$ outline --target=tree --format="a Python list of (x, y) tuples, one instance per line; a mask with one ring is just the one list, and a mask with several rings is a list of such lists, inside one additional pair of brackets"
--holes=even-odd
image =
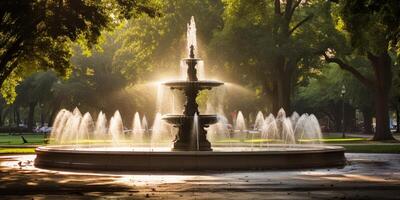
[(30, 76), (26, 79), (16, 88), (18, 95), (13, 105), (18, 109), (21, 107), (28, 107), (27, 125), (29, 130), (33, 130), (34, 122), (35, 110), (38, 104), (41, 109), (41, 120), (43, 124), (43, 113), (44, 105), (48, 104), (48, 103), (52, 98), (52, 88), (54, 83), (58, 80), (54, 72), (37, 72)]
[[(118, 30), (115, 34), (105, 34), (105, 40), (104, 44), (100, 45), (101, 50), (94, 50), (90, 56), (77, 55), (72, 58), (72, 62), (76, 68), (70, 79), (61, 82), (61, 84), (57, 86), (57, 94), (63, 96), (63, 94), (68, 93), (69, 99), (65, 99), (63, 105), (71, 109), (76, 106), (83, 110), (98, 112), (100, 109), (110, 115), (118, 109), (130, 110), (129, 106), (133, 106), (129, 102), (131, 101), (127, 99), (125, 104), (118, 101), (118, 94), (125, 90), (128, 84), (127, 77), (122, 76), (123, 71), (112, 64), (114, 59), (115, 53), (120, 47), (120, 43), (115, 40), (118, 34)], [(127, 94), (124, 98), (128, 98)], [(75, 50), (79, 52), (81, 50)]]
[(102, 0), (98, 1), (90, 0), (49, 0), (45, 1), (33, 0), (5, 0), (0, 2), (0, 85), (2, 86), (6, 79), (13, 73), (19, 75), (23, 72), (30, 72), (39, 69), (53, 69), (62, 75), (68, 74), (71, 66), (69, 60), (71, 58), (72, 52), (70, 47), (72, 42), (78, 42), (90, 48), (92, 46), (97, 43), (99, 37), (102, 31), (111, 29), (125, 18), (136, 16), (141, 13), (146, 13), (152, 16), (156, 15), (155, 9), (151, 6), (149, 1), (137, 0), (133, 1), (117, 0)]
[(400, 133), (400, 88), (400, 62), (399, 64), (400, 58), (400, 54), (398, 54), (394, 64), (393, 71), (393, 83), (391, 92), (390, 97), (390, 102), (391, 108), (395, 111), (396, 117), (396, 125), (397, 123), (396, 132), (399, 133)]
[[(355, 109), (359, 109), (363, 115), (363, 131), (367, 134), (372, 134), (372, 113), (371, 108), (373, 105), (372, 96), (364, 86), (356, 79), (352, 75), (348, 74), (333, 64), (328, 64), (321, 69), (321, 73), (316, 77), (311, 78), (308, 84), (297, 89), (294, 101), (294, 105), (297, 111), (307, 113), (314, 113), (321, 118), (325, 116), (334, 124), (334, 131), (342, 131), (342, 119), (344, 115), (344, 122), (345, 130), (349, 131), (353, 129), (355, 124)], [(360, 70), (363, 70), (363, 66), (369, 62), (363, 58), (359, 58), (351, 61), (352, 65), (356, 67)], [(347, 91), (344, 97), (341, 96), (342, 85), (345, 85)], [(344, 114), (343, 116), (342, 109), (337, 109), (342, 107), (343, 102), (345, 107)]]
[(241, 75), (236, 77), (254, 88), (270, 105), (270, 111), (277, 112), (281, 107), (290, 112), (291, 108), (291, 98), (295, 86), (305, 84), (306, 77), (315, 75), (316, 70), (321, 66), (319, 59), (316, 53), (327, 46), (332, 40), (327, 33), (335, 31), (329, 12), (331, 3), (323, 1), (298, 1), (294, 0), (278, 1), (252, 1), (232, 0), (225, 1), (224, 22), (223, 29), (217, 33), (214, 39), (214, 48), (216, 57), (222, 57), (222, 66), (229, 66), (234, 73)]
[[(399, 52), (398, 44), (399, 46), (400, 6), (397, 1), (393, 0), (376, 1), (362, 0), (348, 0), (340, 2), (338, 9), (338, 23), (347, 34), (347, 42), (351, 45), (353, 54), (349, 56), (348, 51), (333, 48), (323, 53), (325, 60), (330, 63), (335, 63), (344, 70), (349, 72), (374, 94), (376, 121), (376, 132), (373, 138), (375, 140), (390, 140), (394, 139), (389, 130), (389, 95), (392, 84), (392, 68), (393, 64), (390, 54), (395, 51)], [(362, 73), (349, 63), (348, 59), (355, 56), (365, 56), (369, 62), (369, 66), (373, 72), (373, 76), (369, 77)]]

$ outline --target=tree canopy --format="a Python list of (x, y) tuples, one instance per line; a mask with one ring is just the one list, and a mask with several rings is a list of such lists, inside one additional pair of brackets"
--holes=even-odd
[[(54, 69), (60, 75), (67, 75), (71, 70), (70, 59), (72, 55), (72, 51), (71, 46), (73, 42), (77, 42), (90, 49), (97, 41), (103, 31), (110, 30), (120, 23), (123, 19), (138, 15), (142, 13), (146, 13), (150, 16), (156, 16), (156, 10), (148, 1), (134, 0), (136, 1), (112, 0), (103, 0), (99, 1), (85, 0), (70, 0), (64, 1), (50, 0), (46, 1), (36, 0), (5, 0), (0, 2), (0, 84), (2, 87), (7, 78), (12, 79), (5, 83), (10, 84), (15, 86), (15, 78), (24, 74), (38, 70)], [(1, 89), (9, 89), (13, 87), (6, 86)]]

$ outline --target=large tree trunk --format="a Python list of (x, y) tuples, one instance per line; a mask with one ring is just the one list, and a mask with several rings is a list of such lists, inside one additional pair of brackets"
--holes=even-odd
[(288, 69), (293, 66), (288, 65), (289, 62), (287, 62), (285, 57), (283, 56), (278, 56), (276, 64), (278, 81), (277, 79), (278, 108), (278, 109), (283, 108), (288, 115), (292, 112), (291, 109), (291, 99), (292, 79), (292, 70)]
[(375, 95), (375, 99), (376, 119), (376, 131), (373, 140), (390, 140), (394, 139), (390, 132), (389, 123), (389, 114), (388, 97), (389, 93), (381, 91), (377, 91)]
[(41, 126), (44, 126), (45, 122), (45, 118), (46, 118), (45, 114), (42, 110), (40, 117), (41, 122)]
[(32, 102), (29, 104), (28, 119), (27, 125), (29, 130), (33, 130), (34, 122), (34, 111), (35, 113), (36, 102)]
[(374, 79), (370, 79), (361, 74), (357, 69), (344, 62), (343, 60), (336, 58), (329, 57), (326, 53), (324, 53), (325, 61), (330, 62), (337, 63), (341, 68), (351, 73), (362, 83), (370, 90), (374, 92), (375, 105), (376, 121), (376, 131), (374, 135), (373, 140), (394, 140), (394, 138), (390, 132), (389, 125), (389, 94), (392, 82), (392, 72), (391, 68), (392, 66), (391, 59), (386, 49), (384, 52), (378, 55), (375, 55), (370, 52), (367, 53), (367, 57), (371, 64), (374, 71)]
[(293, 73), (296, 68), (297, 61), (288, 59), (294, 59), (287, 54), (282, 50), (287, 44), (291, 42), (292, 33), (301, 26), (312, 18), (312, 13), (300, 21), (293, 24), (293, 20), (292, 18), (294, 13), (301, 3), (301, 1), (288, 0), (284, 2), (279, 0), (274, 0), (274, 25), (272, 29), (272, 40), (274, 41), (277, 52), (281, 52), (275, 55), (274, 72), (275, 77), (279, 79), (275, 81), (278, 83), (277, 88), (278, 105), (274, 109), (275, 114), (282, 107), (288, 114), (292, 112), (291, 107), (291, 101), (292, 79)]
[(356, 109), (349, 104), (345, 104), (345, 126), (347, 131), (352, 132), (353, 132), (357, 130), (356, 121)]
[(279, 103), (278, 107), (281, 108), (283, 108), (286, 112), (287, 114), (291, 113), (290, 97), (291, 95), (291, 83), (290, 78), (289, 78), (284, 75), (285, 76), (281, 76), (282, 78), (283, 79), (279, 80), (278, 91)]
[(276, 115), (280, 108), (279, 106), (278, 89), (278, 81), (274, 80), (273, 82), (272, 80), (272, 86), (271, 95), (270, 93), (271, 97), (272, 104), (271, 107), (271, 113), (275, 115)]
[(363, 133), (368, 134), (373, 134), (372, 127), (372, 114), (371, 110), (366, 108), (362, 110), (363, 118), (364, 119), (363, 122)]
[(264, 95), (267, 100), (268, 105), (269, 104), (268, 108), (268, 112), (269, 112), (275, 115), (279, 109), (278, 107), (277, 88), (277, 84), (275, 80), (274, 80), (265, 81), (265, 82), (263, 86)]
[(391, 59), (386, 51), (380, 55), (376, 56), (370, 53), (369, 52), (368, 57), (374, 69), (374, 73), (376, 81), (374, 91), (375, 98), (376, 120), (376, 131), (373, 140), (395, 140), (390, 131), (389, 124), (389, 95), (392, 82)]
[(16, 120), (17, 128), (21, 122), (20, 117), (20, 111), (19, 106), (16, 106), (15, 109)]
[(4, 109), (3, 110), (1, 120), (0, 124), (1, 122), (1, 126), (4, 126), (5, 120), (7, 117), (8, 113), (10, 109), (8, 108)]
[(57, 113), (60, 109), (61, 105), (61, 100), (60, 100), (56, 101), (56, 102), (52, 110), (48, 120), (48, 126), (51, 127), (53, 125), (54, 119)]
[(15, 107), (13, 107), (12, 112), (12, 116), (13, 122), (15, 127), (17, 127), (16, 116)]

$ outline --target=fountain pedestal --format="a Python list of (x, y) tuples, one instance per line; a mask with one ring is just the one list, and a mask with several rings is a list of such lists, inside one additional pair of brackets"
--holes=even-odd
[(177, 115), (165, 115), (163, 118), (164, 120), (178, 128), (178, 132), (174, 141), (173, 150), (178, 151), (211, 151), (211, 145), (206, 136), (207, 132), (205, 129), (211, 124), (218, 122), (218, 117), (215, 115), (198, 115), (197, 125), (195, 124), (195, 120), (193, 116)]
[[(200, 125), (195, 125), (194, 119), (188, 118), (188, 121), (176, 126), (179, 130), (174, 141), (173, 150), (180, 151), (197, 151), (195, 150), (204, 151), (211, 151), (211, 143), (207, 140), (206, 136), (207, 132), (203, 127), (205, 126), (198, 124)], [(198, 135), (196, 133), (197, 131)]]

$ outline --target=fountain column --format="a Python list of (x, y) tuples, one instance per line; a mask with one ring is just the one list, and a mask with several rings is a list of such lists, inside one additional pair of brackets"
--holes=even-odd
[(164, 120), (178, 128), (178, 132), (174, 141), (173, 150), (180, 151), (191, 151), (195, 150), (206, 151), (211, 151), (211, 145), (206, 137), (207, 131), (205, 130), (209, 125), (217, 122), (219, 118), (215, 115), (200, 115), (196, 98), (201, 90), (210, 89), (224, 84), (222, 82), (206, 80), (198, 80), (196, 67), (201, 59), (197, 58), (195, 54), (197, 45), (196, 42), (196, 29), (193, 16), (188, 26), (188, 32), (187, 36), (188, 58), (184, 59), (187, 66), (187, 79), (183, 81), (182, 80), (170, 81), (163, 84), (173, 89), (182, 90), (186, 98), (183, 114), (179, 115), (168, 115), (162, 116)]
[(196, 118), (199, 120), (196, 123), (194, 115), (199, 115), (198, 106), (196, 99), (200, 89), (198, 87), (196, 82), (198, 81), (196, 67), (197, 63), (197, 59), (195, 59), (194, 51), (194, 47), (192, 44), (190, 47), (190, 58), (185, 61), (188, 66), (187, 75), (187, 80), (189, 83), (184, 89), (184, 93), (186, 97), (186, 102), (184, 108), (184, 117), (181, 124), (175, 125), (179, 129), (174, 144), (173, 150), (195, 150), (208, 151), (212, 150), (210, 142), (206, 139), (206, 130), (204, 130), (205, 124), (203, 124), (200, 117)]

